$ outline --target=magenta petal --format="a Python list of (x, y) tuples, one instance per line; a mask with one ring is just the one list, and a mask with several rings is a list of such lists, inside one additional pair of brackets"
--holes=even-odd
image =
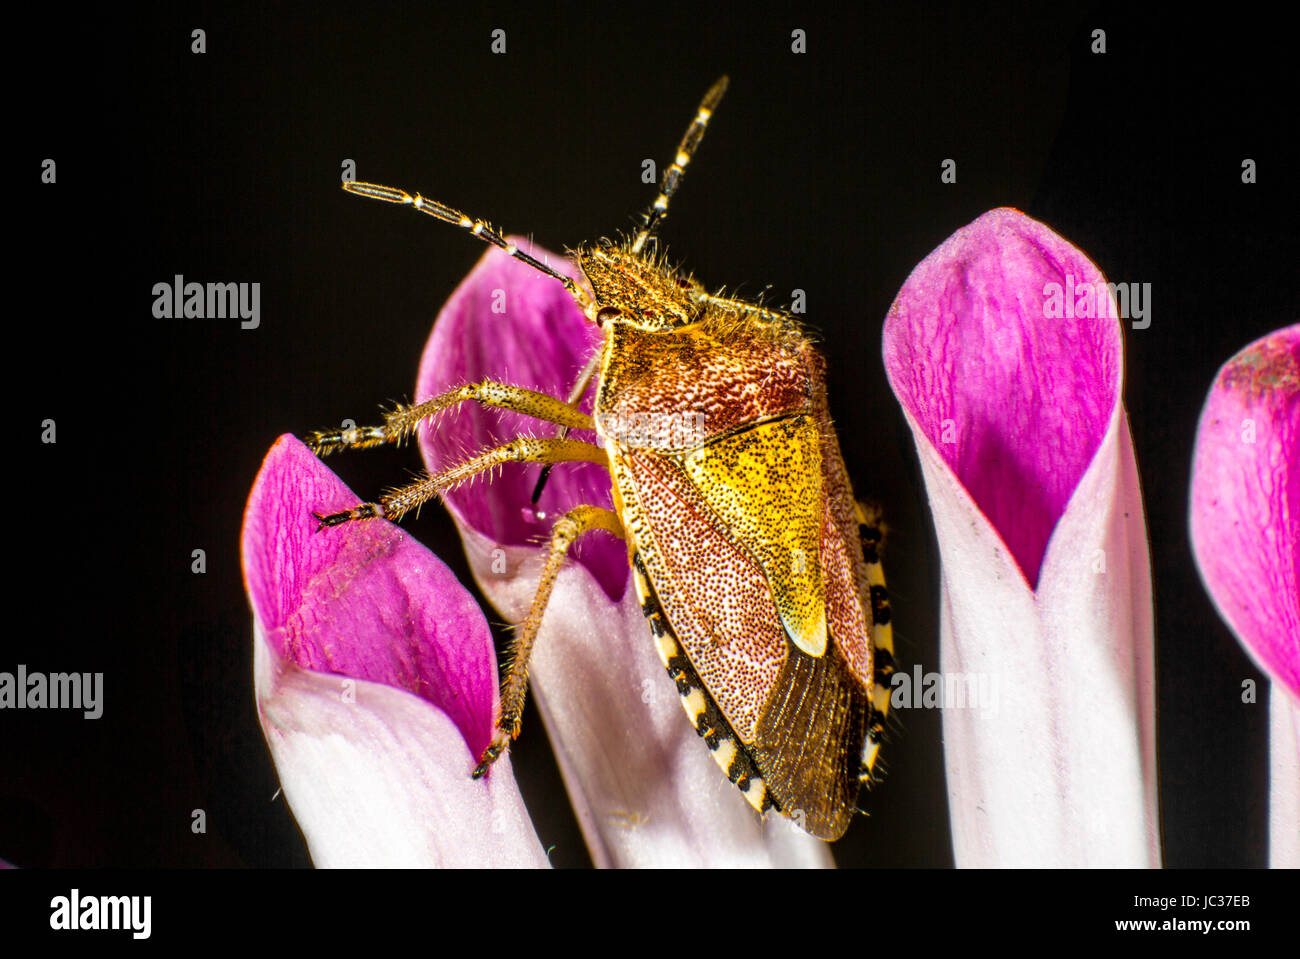
[[(563, 285), (493, 248), (488, 250), (442, 308), (421, 360), (416, 397), (418, 402), (467, 383), (490, 379), (566, 398), (590, 356), (603, 342), (599, 329), (586, 320)], [(555, 465), (536, 510), (531, 508), (531, 495), (542, 467), (534, 464), (508, 464), (489, 481), (479, 479), (447, 493), (444, 501), (459, 520), (500, 546), (535, 546), (548, 540), (554, 517), (577, 505), (612, 506), (609, 474), (596, 464), (568, 463)], [(556, 436), (559, 428), (514, 412), (487, 408), (471, 401), (449, 411), (435, 423), (422, 423), (419, 436), (426, 463), (432, 471), (463, 461), (468, 455), (522, 436)], [(606, 535), (592, 535), (580, 539), (570, 555), (593, 574), (608, 597), (617, 601), (626, 587), (629, 570), (624, 544)], [(567, 258), (559, 257), (517, 236), (510, 241), (563, 274), (578, 278), (579, 272)], [(595, 443), (594, 433), (574, 431), (571, 437)], [(591, 389), (584, 400), (582, 409), (591, 412), (595, 391)]]
[(1121, 330), (1102, 276), (1086, 257), (1044, 226), (1012, 209), (993, 210), (953, 235), (913, 271), (891, 309), (883, 337), (888, 376), (913, 432), (941, 555), (940, 654), (944, 674), (985, 679), (998, 691), (995, 703), (942, 711), (955, 861), (964, 866), (1158, 866), (1160, 859), (1156, 793), (1153, 630), (1148, 546), (1135, 458), (1120, 392), (1122, 369)]
[[(1009, 207), (990, 211), (950, 237), (914, 269), (892, 306), (884, 330), (884, 359), (893, 390), (904, 407), (1003, 538), (1031, 587), (1036, 586), (1047, 543), (1069, 500), (1097, 450), (1121, 395), (1122, 338), (1102, 272), (1081, 252), (1044, 225)], [(1061, 292), (1053, 300), (1051, 283)]]
[(1210, 391), (1199, 423), (1191, 492), (1191, 527), (1193, 544), (1203, 579), (1221, 614), (1260, 665), (1300, 703), (1300, 324), (1274, 332), (1250, 345), (1221, 368)]
[(494, 648), (485, 618), (473, 599), (441, 561), (397, 527), (383, 521), (356, 523), (318, 533), (311, 512), (326, 513), (353, 506), (360, 500), (295, 437), (281, 436), (265, 458), (246, 507), (242, 539), (245, 584), (257, 619), (271, 648), (283, 659), (307, 670), (337, 674), (399, 688), (419, 696), (446, 714), (460, 731), (470, 756), (479, 756), (490, 741), (497, 688)]

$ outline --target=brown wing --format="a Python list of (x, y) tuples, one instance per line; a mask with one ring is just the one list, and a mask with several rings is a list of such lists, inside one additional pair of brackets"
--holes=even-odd
[(652, 449), (624, 446), (606, 435), (619, 510), (645, 572), (636, 581), (664, 661), (675, 678), (688, 714), (734, 783), (749, 784), (748, 768), (756, 766), (767, 788), (742, 790), (758, 809), (769, 799), (811, 833), (831, 840), (843, 834), (854, 812), (870, 706), (871, 649), (870, 608), (852, 496), (826, 409), (821, 360), (806, 342), (787, 350), (748, 344), (720, 349), (701, 338), (684, 337), (669, 344), (632, 342), (641, 334), (620, 333), (625, 338), (605, 371), (600, 407), (609, 412), (703, 410), (709, 435), (694, 449)]
[[(699, 727), (713, 701), (757, 769), (773, 802), (812, 834), (831, 840), (842, 835), (853, 815), (869, 705), (867, 688), (852, 666), (870, 668), (871, 650), (855, 644), (847, 656), (834, 634), (868, 635), (856, 585), (843, 574), (853, 566), (836, 509), (824, 499), (826, 468), (821, 456), (786, 473), (776, 486), (753, 467), (778, 453), (796, 467), (809, 442), (824, 448), (821, 430), (797, 430), (812, 423), (804, 415), (712, 443), (679, 457), (642, 450), (622, 450), (613, 459), (627, 513), (644, 521), (632, 534), (670, 631), (660, 645), (676, 638), (712, 702), (692, 687), (689, 674), (674, 672), (688, 712)], [(722, 748), (709, 744), (729, 775), (737, 771), (723, 729)], [(760, 451), (740, 452), (747, 433), (755, 433)], [(810, 618), (821, 627), (820, 647), (808, 641)], [(815, 598), (816, 617), (806, 611), (809, 597)], [(699, 731), (718, 728), (708, 721)]]
[(856, 801), (860, 788), (859, 772), (869, 702), (866, 691), (849, 670), (834, 643), (823, 657), (812, 657), (793, 646), (762, 713), (752, 753), (769, 791), (783, 811), (812, 835), (829, 840), (839, 839), (847, 829), (856, 810)]

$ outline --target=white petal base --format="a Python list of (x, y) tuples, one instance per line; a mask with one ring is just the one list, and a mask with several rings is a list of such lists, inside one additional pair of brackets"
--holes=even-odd
[(1143, 509), (1127, 419), (1117, 407), (1099, 448), (1049, 539), (1036, 592), (1030, 587), (999, 535), (922, 431), (912, 422), (941, 550), (941, 660), (943, 673), (977, 677), (997, 691), (995, 700), (984, 707), (944, 709), (943, 727), (955, 861), (962, 867), (1158, 867), (1160, 863), (1155, 774), (1153, 636), (1149, 566)]
[(473, 781), (469, 775), (474, 763), (460, 731), (444, 713), (414, 695), (386, 685), (353, 679), (350, 703), (345, 695), (345, 677), (306, 671), (280, 659), (267, 645), (259, 625), (254, 623), (255, 677), (260, 721), (270, 747), (286, 799), (304, 835), (316, 867), (544, 867), (549, 864), (520, 799), (507, 757), (497, 764), (487, 781)]
[(1275, 682), (1270, 689), (1270, 804), (1269, 824), (1270, 846), (1270, 868), (1300, 868), (1300, 706)]

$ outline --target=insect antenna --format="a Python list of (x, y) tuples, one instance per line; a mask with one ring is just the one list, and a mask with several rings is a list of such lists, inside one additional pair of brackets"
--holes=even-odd
[(660, 193), (643, 216), (644, 225), (634, 238), (631, 248), (632, 253), (639, 253), (648, 239), (653, 235), (659, 224), (666, 216), (670, 200), (680, 185), (685, 169), (702, 140), (710, 118), (726, 91), (729, 79), (725, 74), (716, 81), (705, 95), (698, 108), (697, 114), (680, 142), (674, 161), (664, 173), (660, 186)]
[[(686, 131), (680, 143), (674, 160), (662, 177), (659, 195), (643, 215), (643, 227), (634, 238), (631, 248), (632, 253), (640, 253), (645, 244), (666, 216), (670, 199), (679, 187), (686, 167), (702, 140), (710, 118), (728, 88), (729, 78), (724, 74), (711, 86), (698, 107), (696, 116)], [(572, 404), (578, 402), (585, 392), (598, 360), (596, 355), (581, 375), (568, 401)], [(539, 501), (550, 475), (552, 465), (548, 464), (543, 467), (533, 491), (531, 501), (535, 507)], [(567, 427), (560, 434), (563, 438), (569, 432)]]
[(480, 239), (503, 250), (510, 256), (559, 281), (576, 301), (580, 308), (589, 313), (594, 307), (588, 294), (578, 286), (573, 279), (558, 272), (517, 247), (486, 221), (472, 218), (462, 212), (417, 194), (413, 195), (402, 189), (366, 182), (349, 181), (341, 185), (347, 192), (394, 204), (406, 206), (444, 222), (461, 227)]

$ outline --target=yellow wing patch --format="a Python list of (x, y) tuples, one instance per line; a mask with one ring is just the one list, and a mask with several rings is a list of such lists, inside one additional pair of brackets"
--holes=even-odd
[(775, 606), (794, 645), (810, 656), (823, 656), (827, 642), (826, 614), (820, 563), (820, 543), (822, 500), (821, 438), (813, 417), (800, 415), (772, 421), (716, 441), (683, 456), (683, 465), (701, 496), (729, 530), (731, 539), (749, 550), (768, 577)]

